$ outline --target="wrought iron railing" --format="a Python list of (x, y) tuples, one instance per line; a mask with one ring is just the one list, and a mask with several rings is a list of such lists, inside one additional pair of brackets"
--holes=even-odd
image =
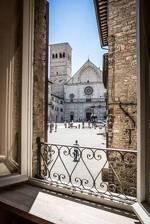
[(77, 143), (72, 146), (63, 145), (51, 144), (40, 142), (39, 147), (40, 154), (39, 155), (40, 163), (40, 167), (39, 174), (40, 178), (47, 180), (49, 183), (58, 187), (65, 188), (75, 192), (79, 192), (94, 196), (108, 199), (125, 203), (131, 203), (136, 201), (136, 163), (137, 153), (135, 150), (109, 149), (104, 149), (85, 147), (80, 147)]

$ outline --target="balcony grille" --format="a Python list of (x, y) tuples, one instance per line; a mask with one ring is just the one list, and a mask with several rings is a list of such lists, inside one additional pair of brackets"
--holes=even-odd
[(135, 150), (109, 149), (104, 149), (85, 147), (80, 147), (77, 143), (72, 146), (63, 145), (51, 144), (40, 142), (39, 145), (39, 157), (40, 161), (39, 172), (39, 178), (46, 180), (50, 184), (55, 186), (59, 188), (63, 188), (67, 189), (71, 191), (89, 195), (109, 200), (118, 201), (127, 204), (133, 204), (136, 200), (136, 165), (137, 153)]

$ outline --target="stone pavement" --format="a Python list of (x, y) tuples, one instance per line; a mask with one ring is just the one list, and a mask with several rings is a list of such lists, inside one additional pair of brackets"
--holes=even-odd
[[(51, 134), (48, 128), (48, 141), (49, 143), (67, 145), (73, 145), (77, 139), (79, 144), (79, 145), (85, 147), (96, 147), (105, 148), (106, 146), (106, 138), (102, 135), (99, 132), (104, 133), (104, 128), (101, 129), (101, 130), (97, 127), (96, 129), (92, 128), (88, 128), (88, 124), (86, 123), (85, 122), (85, 127), (84, 129), (80, 128), (81, 129), (75, 128), (65, 128), (64, 125), (65, 124), (59, 123), (57, 125), (57, 132), (53, 131)], [(80, 123), (74, 123), (74, 126), (76, 126)]]

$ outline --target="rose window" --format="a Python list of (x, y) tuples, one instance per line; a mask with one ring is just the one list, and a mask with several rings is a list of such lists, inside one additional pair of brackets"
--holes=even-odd
[(87, 86), (84, 90), (85, 94), (87, 95), (91, 95), (93, 92), (93, 88), (91, 86)]

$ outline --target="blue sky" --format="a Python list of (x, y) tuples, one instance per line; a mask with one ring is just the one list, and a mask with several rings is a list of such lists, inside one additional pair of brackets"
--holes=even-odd
[(50, 0), (50, 6), (49, 19), (50, 17), (49, 26), (49, 43), (52, 44), (54, 43), (69, 42), (72, 48), (72, 74), (74, 74), (85, 62), (88, 58), (99, 67), (102, 68), (102, 56), (104, 52), (100, 47), (100, 43), (99, 38), (96, 18), (93, 0)]

